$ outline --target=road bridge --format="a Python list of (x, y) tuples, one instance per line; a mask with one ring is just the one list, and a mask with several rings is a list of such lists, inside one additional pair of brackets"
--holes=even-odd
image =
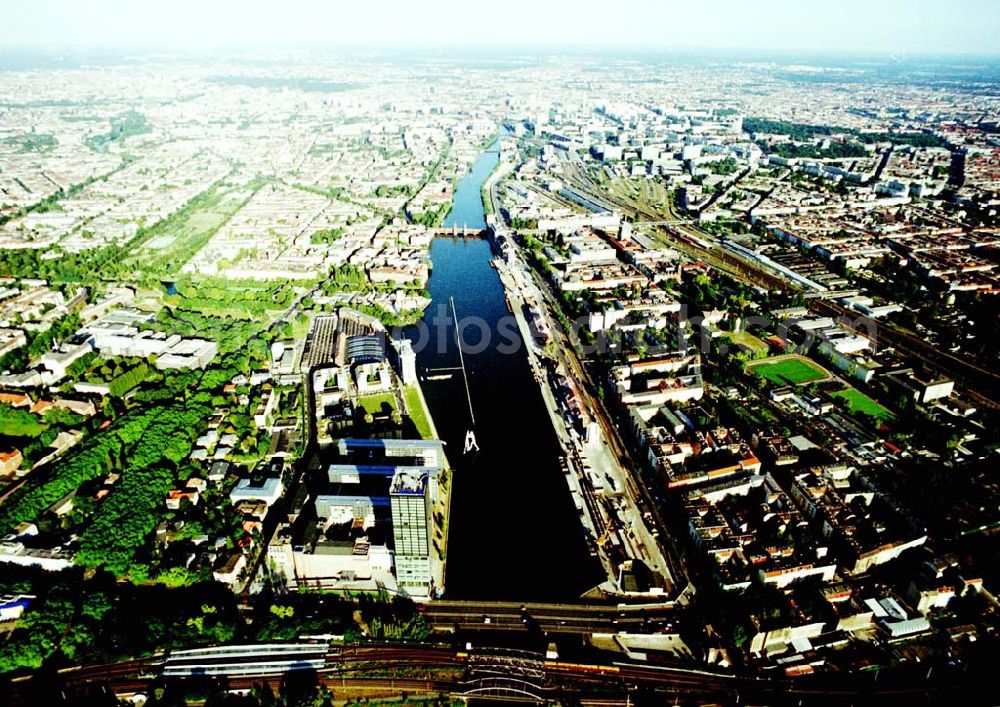
[(672, 602), (625, 605), (535, 603), (435, 601), (423, 608), (423, 614), (430, 628), (443, 631), (461, 630), (514, 632), (527, 631), (540, 631), (547, 633), (581, 634), (672, 630), (676, 612)]

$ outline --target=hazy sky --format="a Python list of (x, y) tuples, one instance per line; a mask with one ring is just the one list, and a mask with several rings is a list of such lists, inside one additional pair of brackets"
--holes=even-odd
[(1000, 0), (607, 0), (501, 0), (493, 2), (470, 0), (5, 0), (0, 5), (0, 49), (132, 48), (202, 50), (213, 51), (233, 48), (334, 46), (352, 43), (392, 45), (518, 44), (674, 48), (718, 48), (870, 52), (897, 55), (924, 53), (1000, 54)]

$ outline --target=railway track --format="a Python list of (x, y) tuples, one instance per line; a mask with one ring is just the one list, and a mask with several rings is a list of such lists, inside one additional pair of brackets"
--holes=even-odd
[[(750, 676), (686, 668), (629, 663), (585, 664), (539, 659), (531, 684), (539, 699), (562, 699), (581, 704), (605, 705), (620, 704), (638, 692), (683, 695), (706, 699), (789, 705), (807, 703), (833, 705), (870, 702), (880, 704), (933, 704), (949, 698), (961, 698), (962, 691), (971, 689), (952, 674), (932, 680), (908, 680), (902, 675), (889, 676), (878, 684), (871, 678), (845, 682), (844, 675), (833, 674), (810, 676), (794, 680), (779, 676)], [(361, 653), (382, 652), (387, 658), (349, 667), (337, 666), (301, 674), (304, 682), (312, 681), (332, 692), (336, 698), (385, 694), (448, 695), (461, 698), (477, 681), (468, 682), (468, 674), (403, 676), (350, 674), (354, 672), (420, 667), (443, 670), (470, 665), (470, 654), (452, 651), (445, 655), (435, 648), (371, 646), (351, 648)], [(133, 660), (115, 664), (59, 670), (63, 685), (41, 685), (41, 691), (62, 692), (62, 704), (70, 704), (98, 684), (120, 696), (148, 693), (154, 680), (133, 671), (148, 660)], [(277, 693), (288, 680), (288, 673), (226, 677), (224, 684), (228, 690), (244, 690), (265, 684)], [(9, 705), (35, 705), (39, 692), (25, 690), (10, 693)], [(503, 698), (503, 675), (496, 679), (501, 693), (480, 695), (488, 699)], [(82, 675), (92, 676), (93, 680), (80, 681)], [(518, 701), (538, 702), (529, 697)]]
[[(909, 354), (965, 382), (965, 394), (979, 404), (994, 410), (1000, 409), (1000, 375), (964, 358), (939, 348), (913, 335), (884, 323), (879, 326), (878, 337)], [(658, 231), (669, 244), (689, 257), (699, 260), (748, 284), (762, 286), (772, 290), (799, 291), (800, 287), (765, 269), (720, 248), (707, 248), (698, 244), (681, 228), (666, 225)], [(827, 300), (816, 298), (808, 300), (807, 306), (814, 312), (837, 318), (845, 317), (848, 323), (857, 316), (854, 312)], [(712, 239), (712, 235), (699, 232), (700, 237)], [(642, 213), (633, 209), (632, 214)]]
[[(703, 262), (725, 273), (746, 284), (765, 287), (771, 290), (800, 290), (799, 286), (760, 266), (742, 259), (720, 247), (707, 248), (697, 243), (696, 239), (717, 243), (714, 236), (692, 227), (671, 226), (657, 226), (657, 235), (670, 246), (683, 253), (693, 260)], [(572, 186), (588, 198), (598, 203), (608, 203), (620, 210), (633, 221), (662, 222), (664, 215), (603, 191), (583, 169), (573, 166), (567, 177)], [(667, 210), (668, 221), (679, 221), (684, 220), (671, 209)], [(690, 228), (695, 233), (686, 233), (684, 228)]]

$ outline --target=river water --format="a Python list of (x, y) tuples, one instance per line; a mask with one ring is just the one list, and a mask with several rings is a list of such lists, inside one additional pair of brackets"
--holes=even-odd
[(479, 156), (467, 173), (460, 178), (457, 184), (451, 209), (443, 223), (443, 227), (451, 227), (483, 229), (486, 227), (484, 210), (481, 198), (481, 189), (483, 184), (499, 163), (499, 141), (495, 141), (484, 153)]
[[(421, 381), (426, 398), (440, 435), (446, 441), (449, 460), (455, 469), (445, 593), (448, 598), (553, 601), (575, 599), (602, 580), (599, 564), (587, 553), (582, 527), (558, 463), (559, 446), (523, 348), (507, 354), (497, 351), (498, 323), (509, 315), (500, 279), (490, 264), (492, 253), (487, 239), (438, 237), (431, 245), (432, 274), (428, 285), (433, 302), (423, 317), (430, 333), (428, 345), (418, 349), (418, 368), (424, 376), (428, 370), (458, 366), (459, 358), (448, 302), (454, 296), (459, 320), (476, 316), (488, 327), (493, 344), (475, 353), (481, 334), (477, 326), (463, 326), (465, 360), (480, 452), (469, 456), (461, 454), (471, 419), (461, 374), (458, 370), (450, 378)], [(468, 175), (459, 182), (452, 213), (444, 225), (485, 227), (480, 188), (499, 161), (494, 147), (479, 158)]]

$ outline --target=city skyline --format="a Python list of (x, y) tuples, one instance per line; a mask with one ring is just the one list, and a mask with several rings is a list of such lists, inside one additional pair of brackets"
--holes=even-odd
[(0, 33), (0, 641), (0, 704), (129, 707), (457, 704), (515, 697), (538, 704), (937, 704), (987, 694), (1000, 644), (1000, 307), (1000, 70), (994, 5), (876, 2), (802, 8), (785, 0), (700, 6), (646, 2), (473, 6), (449, 1), (336, 6), (301, 1), (148, 5), (46, 1), (9, 10)]

